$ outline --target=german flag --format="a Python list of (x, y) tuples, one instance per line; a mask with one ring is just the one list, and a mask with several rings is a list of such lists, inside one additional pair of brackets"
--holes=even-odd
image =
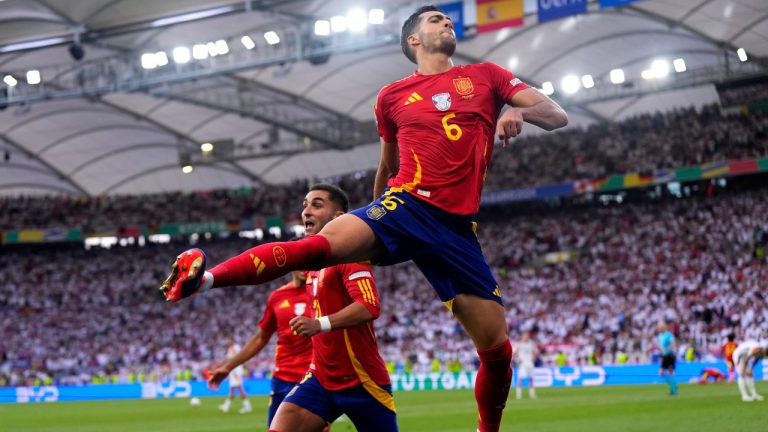
[(524, 21), (523, 6), (523, 0), (476, 0), (477, 10), (477, 33), (492, 31), (507, 27), (522, 26)]

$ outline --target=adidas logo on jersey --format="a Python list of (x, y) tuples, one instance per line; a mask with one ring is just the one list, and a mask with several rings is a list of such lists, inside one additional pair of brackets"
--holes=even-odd
[(404, 104), (405, 107), (411, 103), (412, 103), (423, 100), (423, 99), (418, 93), (414, 92), (408, 97), (408, 98)]
[(280, 309), (287, 308), (291, 307), (290, 306), (290, 303), (287, 299), (283, 301), (279, 306)]

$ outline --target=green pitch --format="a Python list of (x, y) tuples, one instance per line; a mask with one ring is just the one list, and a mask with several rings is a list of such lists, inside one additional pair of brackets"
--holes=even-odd
[[(747, 403), (741, 402), (736, 384), (682, 385), (678, 397), (667, 397), (666, 386), (623, 386), (576, 388), (544, 388), (536, 390), (540, 399), (509, 400), (502, 430), (528, 432), (544, 431), (551, 432), (631, 432), (662, 431), (731, 432), (768, 430), (768, 401)], [(224, 432), (265, 430), (265, 410), (267, 401), (266, 397), (253, 397), (254, 412), (243, 415), (237, 413), (241, 403), (236, 399), (229, 414), (223, 414), (216, 409), (222, 398), (203, 398), (201, 406), (191, 407), (187, 399), (169, 399), (134, 401), (88, 402), (69, 402), (42, 404), (0, 405), (0, 432), (100, 432), (123, 431), (152, 432)], [(400, 430), (407, 432), (474, 432), (475, 407), (471, 391), (440, 391), (436, 392), (401, 392), (395, 394)], [(344, 419), (333, 425), (333, 432), (355, 431), (350, 422)], [(758, 382), (758, 392), (768, 396), (768, 382)]]

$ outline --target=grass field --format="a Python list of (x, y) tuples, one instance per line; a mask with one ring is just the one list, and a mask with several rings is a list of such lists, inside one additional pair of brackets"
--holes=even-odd
[[(666, 386), (622, 386), (537, 389), (539, 399), (509, 400), (502, 431), (622, 432), (643, 431), (745, 432), (768, 430), (768, 401), (747, 403), (741, 402), (736, 384), (705, 385), (682, 385), (678, 397), (667, 397)], [(69, 402), (41, 404), (0, 405), (0, 432), (100, 432), (123, 431), (160, 432), (204, 432), (265, 431), (265, 415), (266, 397), (254, 397), (254, 413), (241, 415), (236, 412), (240, 405), (236, 400), (230, 413), (224, 415), (215, 408), (222, 399), (204, 398), (200, 407), (191, 407), (187, 399), (172, 399), (96, 402)], [(471, 391), (441, 391), (437, 392), (400, 392), (395, 394), (400, 430), (407, 432), (460, 432), (474, 431), (475, 406)], [(334, 423), (333, 432), (355, 431), (348, 421)], [(758, 392), (768, 395), (768, 382), (758, 382)]]

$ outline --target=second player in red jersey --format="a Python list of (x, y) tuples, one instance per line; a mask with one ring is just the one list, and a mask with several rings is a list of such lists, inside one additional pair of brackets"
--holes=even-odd
[(311, 340), (295, 334), (288, 323), (296, 316), (310, 316), (309, 303), (305, 286), (300, 283), (290, 282), (277, 289), (270, 294), (264, 314), (258, 325), (264, 334), (271, 335), (276, 332), (278, 337), (275, 352), (275, 364), (272, 376), (288, 382), (297, 383), (302, 379), (308, 368), (312, 355), (312, 345)]
[[(384, 363), (378, 351), (373, 321), (338, 331), (320, 333), (312, 337), (314, 350), (312, 363), (310, 369), (325, 389), (332, 390), (339, 390), (356, 386), (362, 384), (370, 392), (385, 398), (390, 406), (391, 397), (375, 386), (368, 387), (371, 381), (379, 386), (390, 385), (390, 379)], [(312, 318), (318, 318), (332, 314), (355, 302), (365, 306), (374, 318), (379, 317), (380, 307), (378, 295), (370, 266), (359, 264), (343, 264), (316, 271), (310, 272), (306, 282), (312, 304)]]
[(417, 72), (383, 88), (378, 96), (375, 111), (380, 136), (387, 142), (397, 142), (399, 147), (399, 170), (396, 176), (388, 180), (388, 186), (402, 188), (448, 212), (461, 215), (476, 214), (479, 208), (481, 192), (493, 150), (496, 122), (503, 107), (516, 93), (529, 87), (510, 72), (492, 63), (482, 63), (465, 66), (457, 66), (443, 73), (427, 75)]

